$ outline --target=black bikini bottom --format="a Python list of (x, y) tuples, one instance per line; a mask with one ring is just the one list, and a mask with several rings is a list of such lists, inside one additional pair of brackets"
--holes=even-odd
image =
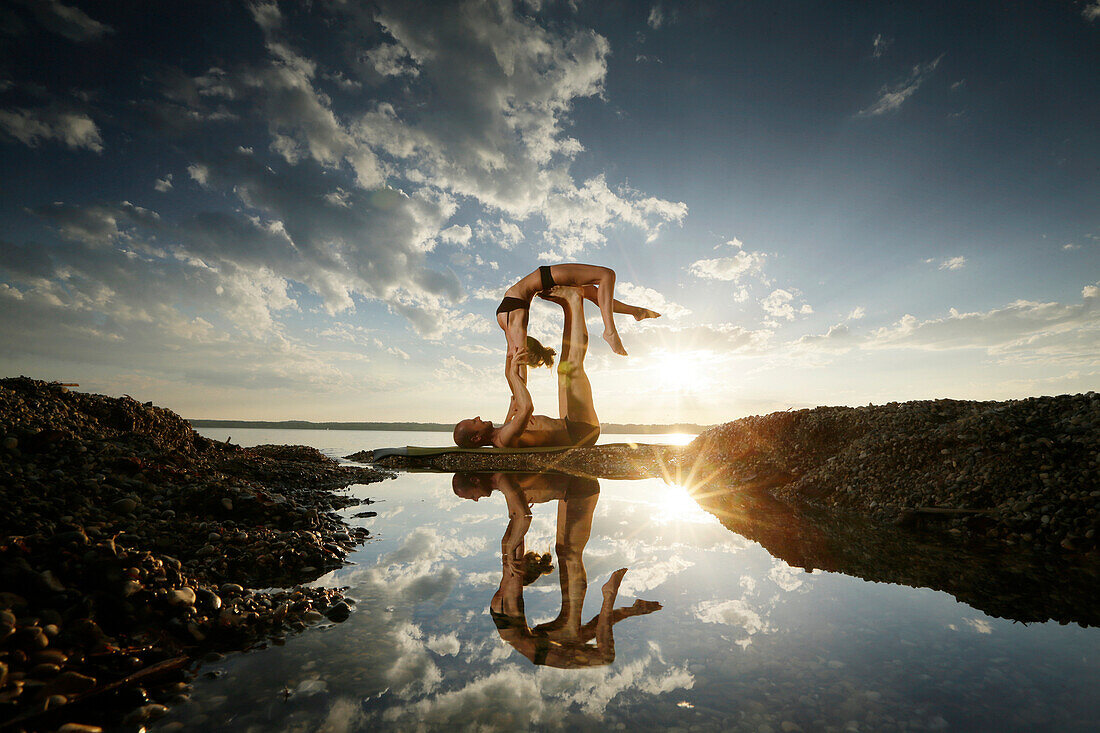
[(518, 298), (505, 296), (496, 310), (496, 314), (507, 313), (514, 310), (530, 308), (530, 303), (522, 298)]
[(539, 270), (543, 292), (549, 290), (556, 286), (556, 284), (552, 276), (550, 266), (540, 266)]
[(576, 421), (565, 418), (565, 423), (566, 429), (574, 446), (590, 446), (595, 444), (600, 434), (600, 426), (587, 423), (580, 421)]

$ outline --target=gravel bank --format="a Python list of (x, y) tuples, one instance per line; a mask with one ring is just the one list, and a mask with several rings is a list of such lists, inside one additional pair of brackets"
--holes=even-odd
[(727, 481), (764, 487), (780, 498), (795, 499), (826, 507), (851, 510), (880, 521), (941, 524), (954, 533), (980, 535), (1005, 542), (1068, 552), (1097, 552), (1097, 527), (1100, 517), (1100, 394), (1093, 393), (997, 402), (940, 400), (909, 402), (856, 408), (827, 407), (750, 417), (721, 425), (700, 435), (687, 449), (686, 459), (720, 465)]
[[(274, 640), (312, 624), (346, 620), (354, 602), (332, 589), (293, 587), (344, 563), (345, 553), (368, 537), (367, 530), (349, 530), (333, 511), (356, 502), (331, 492), (351, 484), (375, 482), (390, 475), (371, 469), (342, 466), (310, 447), (264, 446), (250, 449), (209, 441), (173, 412), (134, 400), (71, 392), (60, 386), (20, 377), (0, 380), (0, 705), (0, 724), (15, 729), (53, 729), (68, 723), (137, 726), (164, 713), (165, 705), (185, 699), (192, 661)], [(286, 590), (257, 591), (277, 586)]]

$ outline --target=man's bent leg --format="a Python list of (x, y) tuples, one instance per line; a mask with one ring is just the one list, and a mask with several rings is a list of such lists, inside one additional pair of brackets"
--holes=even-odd
[(559, 408), (561, 418), (574, 423), (591, 425), (598, 430), (599, 420), (594, 407), (591, 385), (584, 368), (589, 336), (585, 321), (582, 291), (578, 288), (561, 288), (565, 312), (565, 329), (563, 333), (562, 352), (558, 367)]

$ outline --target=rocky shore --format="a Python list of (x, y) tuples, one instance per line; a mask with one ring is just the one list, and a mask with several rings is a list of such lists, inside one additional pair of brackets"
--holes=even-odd
[(151, 404), (68, 391), (62, 386), (20, 377), (0, 380), (0, 656), (0, 726), (7, 730), (93, 730), (102, 725), (136, 728), (167, 711), (165, 706), (185, 699), (195, 660), (281, 639), (310, 625), (344, 621), (354, 604), (337, 590), (298, 586), (343, 563), (346, 553), (370, 534), (365, 530), (349, 530), (333, 511), (356, 502), (332, 490), (383, 479), (390, 474), (372, 469), (343, 466), (310, 447), (264, 446), (248, 449), (204, 439), (176, 414)]
[(691, 443), (684, 455), (685, 464), (710, 465), (729, 485), (759, 487), (778, 497), (858, 513), (878, 521), (935, 525), (962, 536), (980, 536), (1009, 544), (1064, 552), (1097, 554), (1100, 519), (1100, 394), (1093, 393), (997, 402), (941, 400), (909, 402), (856, 408), (825, 407), (744, 418), (706, 431)]

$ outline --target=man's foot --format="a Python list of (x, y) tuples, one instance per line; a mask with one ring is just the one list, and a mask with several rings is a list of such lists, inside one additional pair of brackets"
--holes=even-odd
[(627, 352), (623, 346), (619, 335), (614, 331), (604, 331), (603, 336), (604, 340), (609, 344), (614, 352), (620, 355), (627, 356)]
[(620, 584), (628, 569), (622, 568), (613, 573), (605, 584), (603, 585), (602, 590), (605, 600), (611, 599), (612, 603), (617, 595)]
[(653, 318), (657, 318), (661, 316), (661, 314), (652, 310), (644, 308), (638, 308), (633, 316), (636, 321)]

